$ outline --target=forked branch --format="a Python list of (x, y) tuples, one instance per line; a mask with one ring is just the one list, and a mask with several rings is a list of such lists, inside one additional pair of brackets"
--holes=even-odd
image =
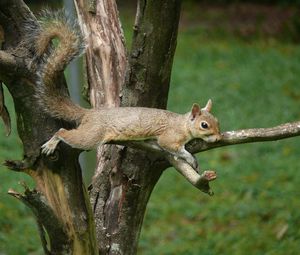
[[(257, 128), (223, 132), (222, 134), (222, 138), (219, 142), (213, 143), (208, 143), (200, 139), (196, 139), (190, 142), (187, 146), (187, 150), (194, 154), (200, 152), (220, 147), (238, 144), (268, 141), (274, 141), (300, 135), (300, 121), (296, 122), (288, 123), (269, 128)], [(162, 150), (154, 141), (138, 142), (134, 142), (117, 142), (120, 144), (142, 149), (150, 150), (154, 152), (163, 153), (167, 160), (194, 186), (202, 191), (211, 195), (213, 194), (209, 186), (209, 182), (216, 179), (216, 173), (213, 171), (204, 171), (201, 175), (182, 159), (176, 158)]]
[(39, 224), (41, 238), (45, 254), (50, 254), (50, 253), (47, 247), (47, 243), (45, 238), (44, 227), (49, 237), (51, 251), (59, 251), (64, 250), (67, 245), (66, 241), (68, 241), (68, 235), (62, 230), (64, 229), (60, 220), (59, 220), (50, 206), (47, 202), (45, 197), (39, 192), (35, 190), (30, 190), (25, 183), (21, 183), (25, 190), (24, 194), (19, 193), (11, 189), (7, 192), (12, 196), (20, 200), (31, 209), (35, 216)]

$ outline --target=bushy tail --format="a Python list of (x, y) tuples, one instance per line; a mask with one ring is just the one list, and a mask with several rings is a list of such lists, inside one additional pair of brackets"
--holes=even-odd
[(65, 87), (61, 87), (54, 83), (61, 75), (65, 68), (72, 60), (83, 52), (85, 46), (82, 34), (78, 23), (72, 20), (66, 16), (63, 10), (53, 13), (45, 10), (42, 15), (42, 20), (40, 21), (41, 29), (36, 38), (36, 55), (44, 60), (40, 72), (40, 81), (38, 85), (36, 94), (40, 104), (47, 113), (54, 117), (70, 121), (80, 122), (83, 116), (87, 110), (72, 102)]

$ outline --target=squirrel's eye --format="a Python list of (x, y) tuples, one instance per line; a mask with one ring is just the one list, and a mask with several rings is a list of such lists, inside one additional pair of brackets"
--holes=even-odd
[(201, 124), (201, 128), (206, 129), (208, 128), (208, 123), (203, 121), (204, 122), (201, 122), (200, 126)]

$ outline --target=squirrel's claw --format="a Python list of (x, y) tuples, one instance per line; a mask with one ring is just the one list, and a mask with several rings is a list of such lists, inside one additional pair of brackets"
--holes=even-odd
[(59, 141), (55, 136), (53, 137), (47, 142), (41, 146), (42, 152), (44, 154), (47, 156), (51, 155), (54, 152)]
[(45, 154), (47, 156), (48, 156), (54, 152), (54, 150), (53, 149), (48, 147), (46, 142), (42, 147), (41, 145), (42, 153)]

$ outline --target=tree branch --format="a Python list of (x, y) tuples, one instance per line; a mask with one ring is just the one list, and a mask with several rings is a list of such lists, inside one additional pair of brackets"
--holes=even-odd
[[(239, 144), (259, 142), (268, 141), (274, 141), (288, 138), (298, 136), (300, 136), (300, 121), (296, 121), (298, 122), (286, 123), (274, 127), (268, 128), (261, 128), (245, 129), (233, 131), (227, 131), (222, 133), (222, 138), (220, 141), (213, 143), (208, 143), (201, 139), (195, 139), (190, 142), (186, 145), (188, 151), (194, 154), (204, 151), (220, 147)], [(163, 149), (160, 148), (155, 141), (151, 140), (151, 142), (147, 141), (130, 141), (126, 142), (122, 141), (113, 142), (113, 143), (136, 148), (149, 150), (155, 152), (162, 153)], [(154, 142), (155, 146), (152, 146)]]
[[(68, 238), (67, 234), (63, 231), (63, 227), (61, 222), (56, 216), (54, 212), (51, 208), (46, 201), (46, 198), (42, 194), (35, 190), (30, 190), (24, 182), (20, 184), (26, 189), (23, 195), (11, 189), (8, 192), (8, 194), (20, 200), (31, 209), (37, 219), (38, 223), (42, 225), (46, 230), (49, 236), (50, 244), (52, 252), (64, 250), (67, 246), (65, 242)], [(44, 234), (42, 230), (40, 233), (42, 241), (44, 240)], [(46, 249), (45, 244), (44, 242), (43, 246), (45, 251)]]
[(9, 136), (11, 132), (11, 121), (9, 113), (5, 105), (3, 89), (1, 80), (0, 83), (0, 116), (3, 121), (3, 122), (5, 126), (6, 132), (6, 136)]
[(267, 141), (274, 141), (292, 137), (300, 135), (300, 121), (296, 121), (298, 122), (286, 123), (274, 127), (268, 128), (263, 128), (245, 129), (234, 131), (229, 131), (222, 133), (222, 138), (219, 142), (215, 143), (207, 143), (204, 141), (199, 139), (195, 140), (188, 145), (187, 148), (190, 152), (195, 153), (219, 147), (238, 144), (258, 142)]
[[(213, 143), (208, 143), (201, 139), (195, 139), (187, 145), (187, 150), (194, 154), (200, 152), (224, 146), (246, 143), (269, 141), (274, 141), (300, 135), (300, 122), (295, 122), (291, 123), (287, 123), (277, 126), (269, 128), (262, 128), (246, 129), (234, 131), (222, 132), (222, 138), (219, 142)], [(194, 186), (202, 191), (211, 195), (213, 194), (209, 186), (209, 182), (216, 179), (216, 173), (213, 171), (205, 171), (201, 174), (200, 174), (182, 159), (177, 158), (161, 149), (153, 139), (149, 141), (141, 141), (115, 142), (113, 143), (136, 148), (150, 151), (161, 154), (168, 160), (170, 164), (174, 166), (178, 172), (179, 172)]]

